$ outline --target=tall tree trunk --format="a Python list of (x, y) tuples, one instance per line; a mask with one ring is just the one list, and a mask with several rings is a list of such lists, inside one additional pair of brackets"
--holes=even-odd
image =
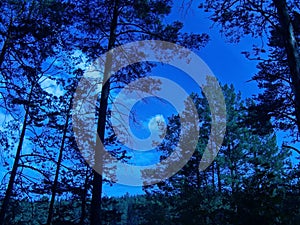
[(64, 127), (62, 140), (61, 142), (57, 164), (54, 181), (53, 184), (52, 189), (52, 193), (49, 208), (48, 210), (47, 225), (50, 225), (52, 221), (54, 208), (54, 204), (57, 191), (58, 181), (61, 165), (62, 162), (63, 152), (65, 145), (65, 141), (67, 137), (68, 128), (70, 115), (71, 106), (71, 102), (70, 102)]
[(287, 55), (288, 63), (291, 75), (292, 84), (292, 88), (295, 98), (295, 112), (297, 121), (298, 131), (300, 133), (300, 58), (298, 45), (296, 40), (292, 23), (288, 12), (286, 0), (272, 0), (277, 10), (278, 18), (281, 26), (281, 30), (282, 36), (285, 42), (285, 50)]
[[(17, 174), (17, 170), (18, 168), (21, 155), (22, 148), (25, 137), (27, 125), (27, 121), (29, 113), (29, 104), (26, 107), (21, 133), (17, 149), (15, 158), (12, 169), (11, 174), (2, 205), (0, 215), (0, 225), (4, 225), (5, 223), (5, 216), (8, 209), (9, 203), (13, 190), (15, 179)], [(34, 86), (33, 86), (30, 92), (28, 100), (29, 103), (31, 102), (31, 97)]]
[[(102, 174), (100, 174), (96, 171), (102, 171), (102, 167), (97, 169), (97, 167), (102, 166), (102, 161), (101, 150), (96, 148), (95, 155), (95, 164), (96, 170), (93, 170), (93, 180), (92, 184), (93, 186), (92, 191), (91, 214), (91, 225), (101, 225), (102, 223), (101, 201), (102, 191)], [(108, 52), (105, 64), (103, 79), (103, 81), (106, 81), (102, 87), (98, 119), (97, 128), (97, 132), (99, 136), (101, 142), (104, 143), (105, 133), (106, 116), (108, 104), (108, 100), (110, 89), (110, 79), (109, 79), (111, 71), (112, 65), (112, 55)], [(107, 50), (109, 51), (114, 47), (116, 39), (116, 31), (118, 20), (119, 13), (118, 10), (118, 4), (119, 6), (118, 0), (114, 0), (114, 7), (112, 20), (110, 28), (110, 33), (108, 46)], [(99, 143), (96, 143), (96, 146), (100, 146)]]

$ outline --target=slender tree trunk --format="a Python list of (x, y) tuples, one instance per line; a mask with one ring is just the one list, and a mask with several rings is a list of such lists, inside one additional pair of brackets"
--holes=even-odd
[[(19, 141), (17, 149), (15, 158), (12, 169), (11, 174), (2, 205), (0, 215), (0, 225), (4, 225), (5, 223), (5, 216), (8, 209), (9, 203), (13, 190), (15, 179), (17, 174), (17, 170), (18, 168), (21, 155), (22, 148), (25, 137), (26, 130), (27, 126), (27, 121), (29, 113), (29, 104), (28, 104), (26, 108), (24, 117), (23, 124)], [(33, 86), (29, 95), (28, 102), (30, 103), (31, 102), (31, 98), (32, 92)]]
[(233, 154), (231, 154), (232, 152), (230, 151), (233, 151), (233, 147), (232, 149), (230, 143), (228, 146), (229, 157), (230, 165), (230, 169), (229, 167), (230, 171), (231, 183), (232, 195), (235, 191), (235, 184), (234, 186), (235, 181), (235, 177), (234, 170), (233, 161), (231, 155)]
[(61, 145), (59, 150), (59, 154), (57, 164), (54, 181), (53, 184), (52, 189), (52, 193), (49, 207), (47, 221), (46, 225), (50, 225), (52, 221), (54, 208), (55, 199), (57, 191), (58, 181), (61, 165), (62, 162), (63, 152), (65, 145), (65, 141), (67, 137), (68, 128), (70, 115), (71, 103), (70, 103), (64, 127), (62, 141), (61, 140)]
[(89, 170), (90, 170), (89, 166), (87, 166), (86, 171), (84, 187), (81, 199), (81, 212), (80, 223), (78, 224), (83, 225), (84, 225), (84, 223), (86, 216), (86, 200), (88, 188), (89, 174)]
[(288, 12), (286, 0), (272, 0), (277, 10), (278, 18), (281, 25), (281, 30), (282, 36), (285, 42), (285, 50), (287, 55), (288, 63), (291, 75), (292, 85), (292, 89), (294, 93), (295, 99), (295, 112), (297, 121), (298, 131), (300, 133), (300, 58), (298, 45), (296, 40), (292, 23)]
[[(110, 88), (110, 79), (109, 79), (111, 71), (112, 65), (112, 54), (107, 54), (104, 71), (103, 81), (106, 81), (102, 87), (98, 119), (97, 132), (101, 142), (104, 143), (105, 136), (105, 132), (106, 116), (108, 104), (108, 100)], [(102, 191), (102, 174), (100, 174), (96, 171), (102, 171), (102, 168), (97, 168), (99, 169), (93, 170), (93, 179), (92, 186), (93, 184), (92, 192), (91, 215), (91, 225), (101, 225), (102, 223), (101, 201)], [(118, 0), (114, 0), (114, 7), (112, 20), (110, 28), (110, 33), (108, 47), (108, 51), (114, 47), (116, 39), (116, 31), (119, 13), (118, 10)], [(102, 162), (101, 149), (97, 149), (95, 152), (95, 163), (94, 167), (102, 167)], [(97, 142), (95, 146), (100, 146)]]

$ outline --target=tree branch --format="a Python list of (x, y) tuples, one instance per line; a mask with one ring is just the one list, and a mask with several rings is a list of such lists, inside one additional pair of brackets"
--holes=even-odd
[(295, 151), (299, 154), (300, 154), (300, 150), (292, 146), (287, 145), (283, 144), (282, 145), (283, 148), (288, 148)]

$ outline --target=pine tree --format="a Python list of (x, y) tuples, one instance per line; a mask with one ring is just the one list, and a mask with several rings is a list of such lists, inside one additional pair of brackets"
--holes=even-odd
[[(272, 128), (268, 132), (260, 133), (251, 125), (251, 112), (246, 110), (246, 104), (241, 98), (240, 94), (236, 94), (233, 86), (224, 85), (223, 90), (225, 98), (227, 113), (227, 127), (225, 137), (217, 158), (205, 171), (199, 172), (198, 167), (202, 154), (208, 141), (211, 117), (205, 98), (198, 95), (192, 95), (193, 100), (197, 107), (200, 117), (200, 124), (204, 125), (199, 134), (198, 147), (189, 162), (176, 174), (165, 181), (144, 189), (150, 196), (160, 194), (171, 197), (176, 203), (170, 212), (176, 214), (173, 218), (173, 223), (180, 224), (252, 224), (258, 221), (263, 221), (268, 224), (276, 224), (278, 220), (283, 222), (284, 218), (280, 212), (286, 205), (278, 203), (284, 200), (284, 196), (287, 191), (285, 184), (289, 182), (288, 173), (290, 166), (289, 151), (277, 147), (276, 137)], [(177, 134), (181, 128), (175, 116), (169, 125), (166, 140), (159, 149), (167, 156), (172, 150), (170, 143), (176, 143)], [(249, 100), (249, 105), (254, 102)]]
[[(162, 19), (170, 13), (172, 1), (162, 1), (158, 0), (152, 1), (139, 1), (131, 2), (119, 0), (109, 1), (77, 1), (76, 6), (78, 10), (77, 15), (85, 26), (81, 27), (77, 27), (81, 39), (85, 40), (81, 50), (91, 58), (95, 58), (119, 45), (134, 41), (152, 39), (156, 39), (181, 43), (185, 45), (198, 48), (203, 45), (207, 39), (207, 35), (194, 35), (182, 34), (179, 32), (183, 25), (177, 21), (172, 24), (163, 24)], [(105, 143), (105, 138), (107, 134), (106, 128), (107, 112), (110, 104), (109, 100), (110, 90), (113, 87), (121, 88), (130, 82), (145, 76), (147, 72), (151, 68), (150, 64), (137, 64), (118, 72), (110, 77), (113, 64), (111, 53), (108, 53), (103, 74), (103, 80), (106, 81), (102, 88), (99, 103), (97, 132), (102, 143)], [(102, 171), (103, 168), (94, 168), (91, 215), (91, 224), (101, 224), (101, 206), (102, 184), (103, 180), (102, 175), (95, 171)], [(95, 153), (94, 162), (95, 166), (102, 165), (101, 150), (97, 149)], [(95, 146), (99, 146), (98, 142)], [(124, 76), (128, 74), (131, 76)]]
[[(2, 80), (1, 92), (5, 107), (6, 113), (19, 120), (22, 120), (22, 127), (16, 150), (16, 154), (2, 206), (0, 214), (0, 223), (5, 224), (5, 215), (8, 209), (9, 201), (12, 195), (14, 186), (20, 165), (21, 152), (25, 141), (27, 127), (40, 127), (44, 118), (43, 110), (47, 103), (47, 94), (41, 86), (43, 76), (47, 69), (43, 68), (42, 63), (50, 56), (56, 53), (54, 46), (58, 43), (58, 39), (53, 39), (59, 32), (64, 21), (59, 17), (53, 21), (53, 14), (58, 15), (62, 14), (61, 8), (66, 4), (56, 1), (39, 2), (33, 1), (2, 1), (0, 5), (3, 12), (1, 19), (2, 26), (5, 31), (0, 33), (3, 43), (0, 55), (0, 68)], [(20, 167), (34, 169), (33, 167), (24, 164)], [(15, 116), (19, 114), (24, 115), (19, 118)], [(51, 23), (46, 22), (50, 19)]]
[[(221, 31), (233, 42), (239, 42), (244, 36), (251, 36), (255, 43), (255, 38), (260, 38), (267, 39), (270, 47), (265, 47), (263, 41), (261, 46), (253, 45), (253, 55), (248, 52), (243, 52), (248, 58), (253, 59), (262, 60), (263, 62), (259, 64), (260, 72), (253, 78), (259, 82), (259, 87), (265, 89), (264, 94), (258, 96), (265, 111), (261, 118), (261, 122), (266, 117), (270, 116), (278, 120), (277, 124), (280, 129), (289, 130), (294, 134), (299, 132), (300, 124), (300, 114), (299, 110), (300, 94), (300, 63), (298, 40), (298, 31), (297, 15), (299, 15), (299, 1), (274, 0), (259, 2), (250, 0), (241, 2), (237, 1), (222, 1), (216, 0), (214, 1), (205, 1), (201, 6), (207, 11), (212, 11), (211, 21), (221, 24)], [(263, 59), (265, 55), (268, 59)]]

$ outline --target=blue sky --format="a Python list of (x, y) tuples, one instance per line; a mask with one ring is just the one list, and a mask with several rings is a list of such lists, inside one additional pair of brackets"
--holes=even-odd
[[(251, 50), (253, 43), (253, 39), (249, 38), (242, 39), (240, 43), (235, 44), (227, 42), (225, 37), (222, 37), (217, 26), (212, 28), (212, 23), (208, 18), (209, 14), (203, 12), (203, 10), (197, 8), (197, 2), (193, 1), (191, 8), (185, 13), (180, 9), (179, 5), (175, 5), (172, 13), (165, 21), (170, 22), (177, 20), (181, 20), (184, 24), (183, 32), (204, 33), (208, 33), (210, 37), (209, 43), (202, 49), (196, 52), (210, 68), (219, 81), (223, 84), (234, 84), (237, 91), (241, 91), (243, 97), (246, 98), (258, 93), (259, 91), (255, 82), (247, 82), (257, 71), (256, 66), (258, 62), (247, 60), (241, 52), (247, 50)], [(137, 120), (140, 121), (140, 126), (131, 123), (133, 132), (139, 137), (146, 137), (150, 134), (149, 127), (159, 119), (164, 119), (167, 123), (167, 118), (176, 111), (173, 106), (165, 102), (154, 99), (148, 99), (148, 103), (139, 102), (134, 108), (137, 112)], [(170, 66), (159, 66), (152, 71), (152, 75), (166, 77), (176, 82), (189, 93), (200, 91), (199, 87), (186, 75), (180, 70)], [(144, 193), (141, 187), (131, 187), (117, 184), (110, 186), (105, 184), (103, 188), (103, 194), (110, 196), (120, 196), (127, 193), (132, 194), (140, 194)], [(153, 150), (149, 151), (134, 151), (130, 152), (132, 158), (130, 162), (139, 165), (146, 165), (157, 162), (159, 155)], [(61, 89), (52, 81), (48, 79), (44, 81), (43, 86), (45, 88), (51, 89), (50, 92), (54, 92), (58, 94), (63, 94)], [(283, 134), (279, 135), (282, 139)], [(74, 56), (76, 58), (77, 52)]]
[[(205, 13), (200, 9), (196, 8), (197, 4), (195, 2), (186, 14), (181, 11), (179, 7), (175, 5), (172, 13), (167, 20), (167, 23), (178, 19), (184, 23), (184, 27), (183, 31), (187, 32), (200, 33), (204, 32), (209, 34), (210, 38), (210, 42), (202, 50), (196, 52), (210, 68), (219, 81), (223, 84), (234, 84), (237, 91), (241, 91), (244, 98), (249, 97), (259, 92), (255, 82), (247, 82), (255, 73), (257, 71), (256, 66), (257, 62), (247, 60), (240, 52), (247, 50), (251, 50), (253, 40), (243, 39), (240, 43), (236, 44), (228, 43), (225, 38), (220, 35), (217, 27), (211, 28), (212, 23), (208, 18), (209, 14)], [(179, 84), (188, 92), (200, 92), (199, 88), (189, 77), (179, 70), (173, 67), (164, 65), (165, 66), (159, 66), (152, 71), (152, 75), (166, 77)], [(136, 107), (137, 110), (143, 108), (143, 113), (137, 113), (139, 120), (147, 123), (154, 117), (161, 114), (165, 118), (175, 112), (173, 107), (152, 99), (148, 104), (141, 105)], [(112, 186), (104, 185), (103, 191), (104, 195), (116, 195), (118, 196), (126, 193), (133, 194), (140, 194), (144, 193), (141, 187), (132, 187), (116, 184)], [(153, 151), (136, 153), (134, 159), (138, 163), (144, 163), (148, 164), (157, 160), (157, 156)], [(150, 133), (145, 126), (138, 127), (133, 125), (133, 130), (137, 131), (141, 130), (143, 131), (136, 135), (144, 136)], [(162, 112), (158, 109), (165, 108)]]

